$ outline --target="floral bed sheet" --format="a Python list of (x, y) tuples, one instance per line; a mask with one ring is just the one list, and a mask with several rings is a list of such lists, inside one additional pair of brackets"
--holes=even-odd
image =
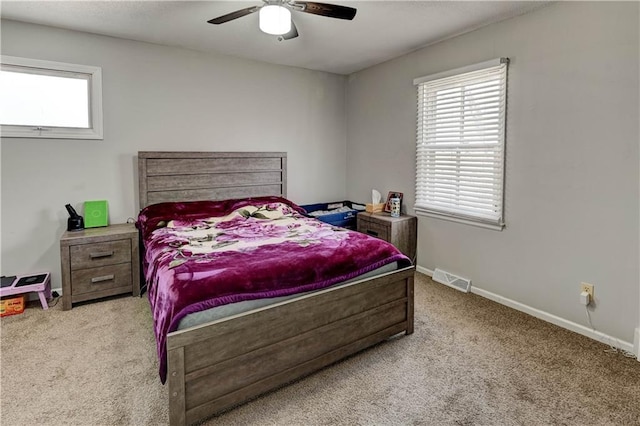
[(304, 210), (288, 200), (278, 197), (262, 197), (251, 199), (178, 203), (163, 203), (149, 206), (140, 213), (137, 224), (141, 231), (145, 247), (143, 265), (154, 322), (162, 383), (166, 381), (166, 335), (177, 329), (180, 320), (188, 314), (239, 301), (284, 296), (324, 288), (357, 276), (393, 262), (398, 262), (400, 267), (410, 265), (410, 261), (391, 244), (363, 234), (335, 227), (304, 215)]

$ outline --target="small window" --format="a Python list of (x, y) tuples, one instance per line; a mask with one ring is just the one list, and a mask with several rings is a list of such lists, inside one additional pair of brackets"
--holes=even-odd
[(14, 57), (2, 55), (1, 59), (0, 78), (0, 114), (1, 136), (6, 137), (94, 139), (103, 139), (102, 122), (102, 105), (101, 68), (95, 67)]
[(504, 228), (503, 209), (506, 98), (508, 58), (499, 59), (413, 80), (418, 88), (417, 141), (416, 213), (496, 229)]

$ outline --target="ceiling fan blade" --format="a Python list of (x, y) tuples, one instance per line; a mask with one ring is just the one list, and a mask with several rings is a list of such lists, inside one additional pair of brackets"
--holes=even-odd
[(291, 30), (287, 33), (280, 36), (278, 38), (279, 41), (285, 40), (289, 40), (295, 38), (299, 36), (297, 29), (292, 19), (291, 21)]
[(253, 13), (260, 9), (260, 5), (247, 8), (243, 9), (212, 19), (206, 22), (212, 24), (221, 24)]
[(340, 19), (351, 20), (356, 16), (357, 9), (349, 7), (338, 5), (324, 3), (300, 1), (294, 1), (293, 6), (302, 6), (301, 12), (309, 13), (329, 17)]

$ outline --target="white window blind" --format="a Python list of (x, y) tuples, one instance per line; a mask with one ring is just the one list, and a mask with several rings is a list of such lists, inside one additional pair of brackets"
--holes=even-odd
[(417, 141), (416, 213), (468, 222), (499, 229), (504, 226), (503, 209), (506, 94), (508, 58), (500, 58), (495, 60), (415, 80), (418, 88)]

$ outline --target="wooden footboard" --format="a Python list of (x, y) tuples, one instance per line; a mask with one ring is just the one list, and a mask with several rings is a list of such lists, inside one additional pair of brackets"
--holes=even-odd
[(413, 330), (413, 290), (414, 266), (371, 278), (331, 288), (274, 305), (169, 334), (167, 343), (170, 425), (189, 424), (220, 412), (310, 373), (399, 333), (411, 334)]

